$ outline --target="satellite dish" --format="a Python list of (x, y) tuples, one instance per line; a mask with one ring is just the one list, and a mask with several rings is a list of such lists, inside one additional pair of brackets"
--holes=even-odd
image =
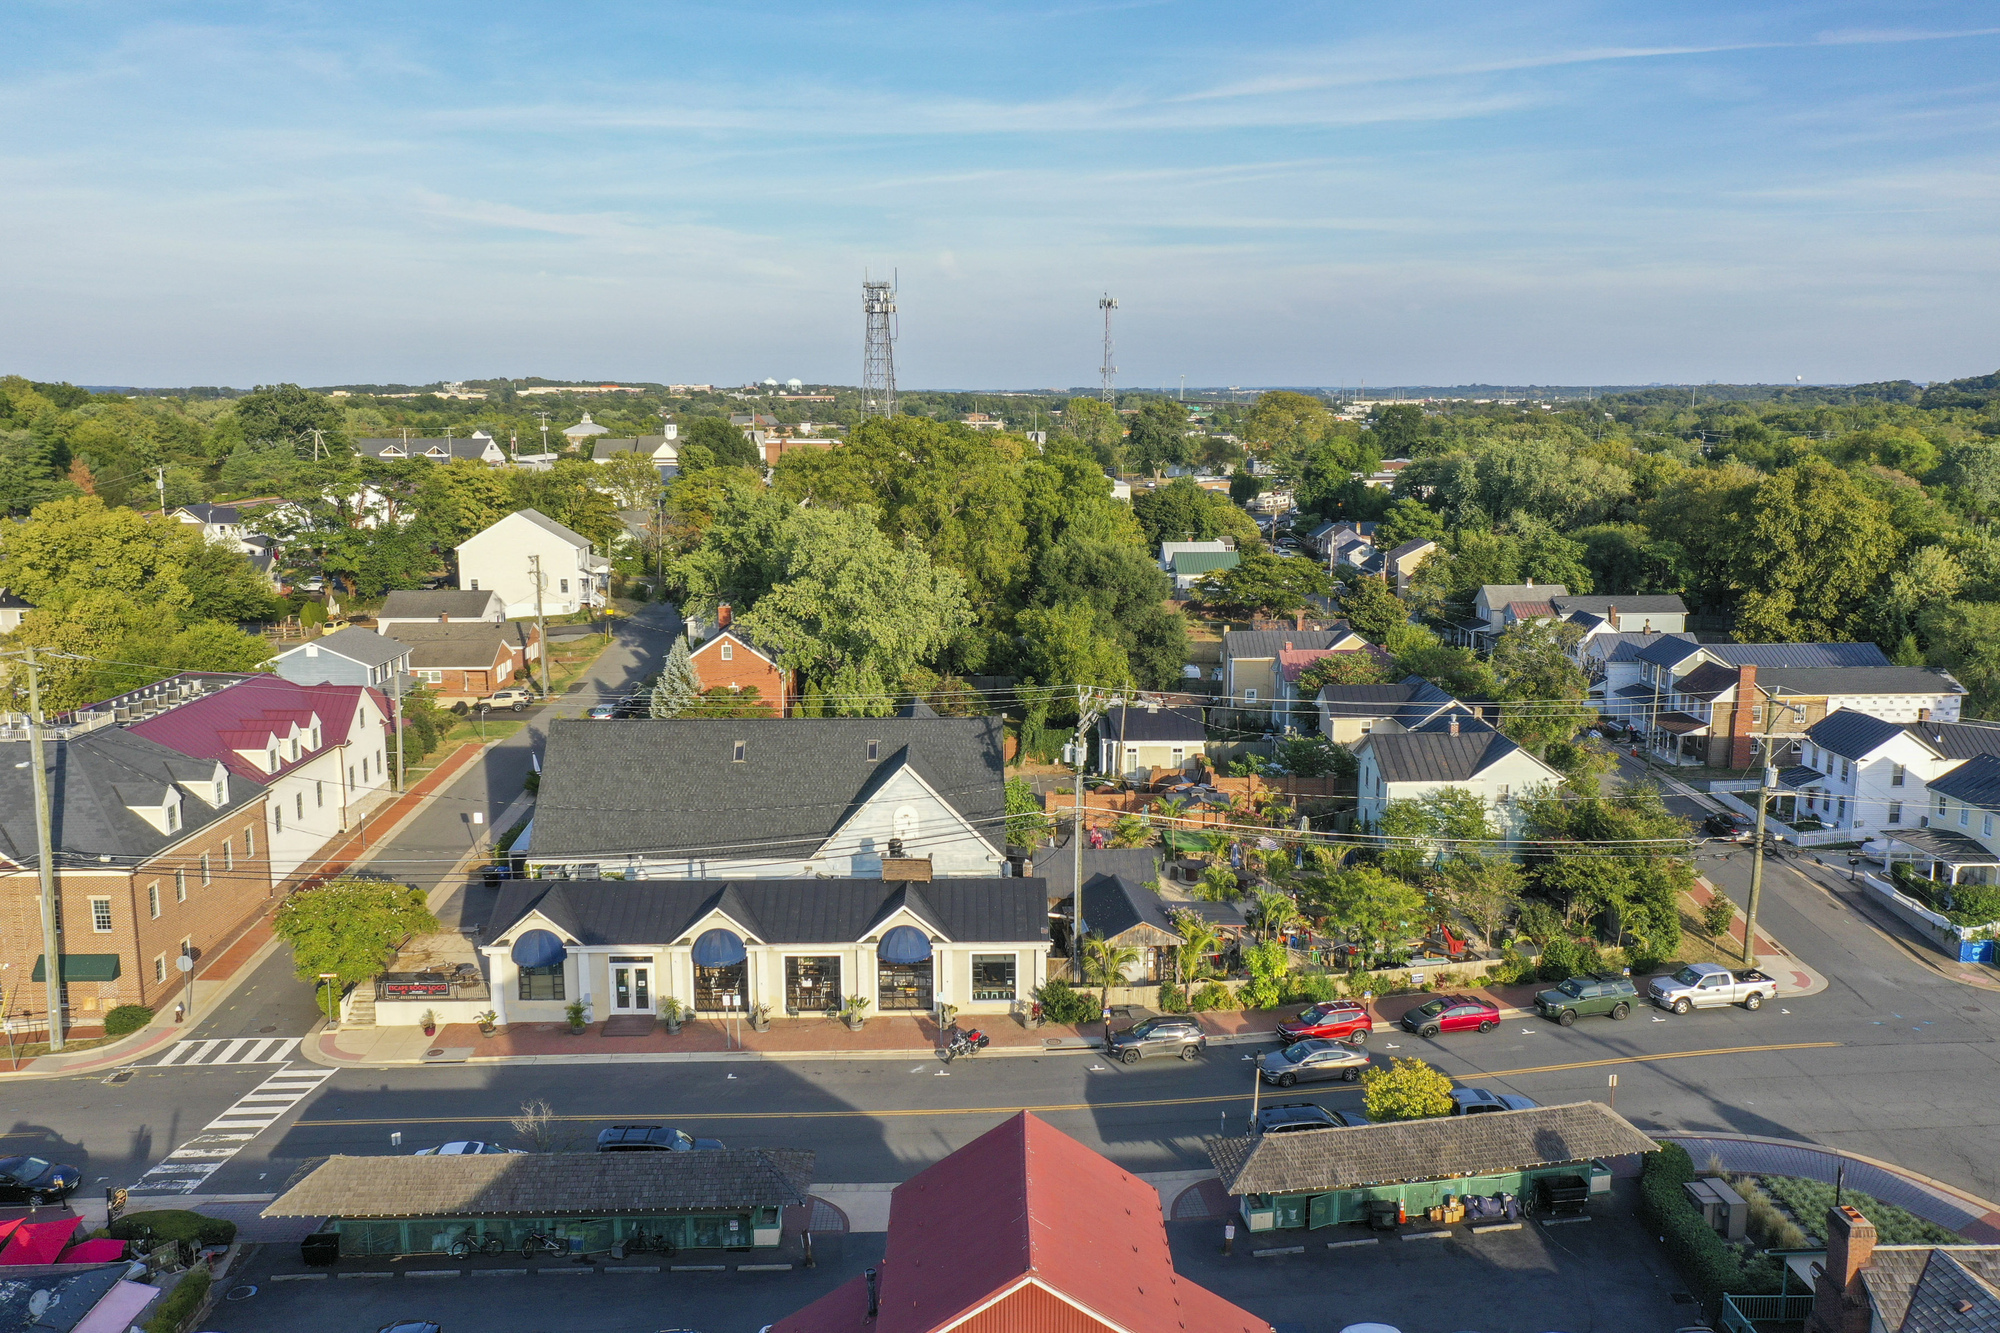
[(39, 1319), (55, 1301), (54, 1293), (49, 1289), (36, 1290), (31, 1296), (28, 1305), (28, 1313), (32, 1319)]

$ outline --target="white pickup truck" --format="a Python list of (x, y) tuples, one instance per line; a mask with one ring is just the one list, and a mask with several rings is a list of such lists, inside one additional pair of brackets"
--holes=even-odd
[(1766, 999), (1775, 998), (1778, 992), (1775, 980), (1757, 969), (1733, 970), (1711, 963), (1693, 963), (1668, 976), (1655, 977), (1649, 985), (1648, 998), (1658, 1006), (1683, 1015), (1694, 1009), (1739, 1004), (1750, 1010), (1759, 1009)]

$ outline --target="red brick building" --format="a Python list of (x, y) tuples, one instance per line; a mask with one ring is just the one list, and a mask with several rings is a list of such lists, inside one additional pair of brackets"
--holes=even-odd
[(756, 687), (762, 700), (781, 716), (785, 714), (793, 700), (792, 673), (778, 663), (775, 653), (753, 643), (733, 626), (732, 608), (726, 603), (717, 608), (716, 629), (712, 636), (691, 652), (691, 659), (704, 690), (718, 688), (741, 690)]

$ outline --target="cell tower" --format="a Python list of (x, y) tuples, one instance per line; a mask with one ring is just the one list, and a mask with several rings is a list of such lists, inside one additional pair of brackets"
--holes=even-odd
[(862, 416), (892, 417), (896, 412), (896, 394), (893, 358), (895, 299), (894, 283), (888, 281), (864, 280), (865, 333)]
[(1117, 368), (1113, 363), (1112, 318), (1111, 312), (1118, 308), (1118, 300), (1104, 293), (1097, 304), (1103, 313), (1104, 330), (1103, 362), (1101, 367), (1102, 383), (1100, 396), (1103, 401), (1115, 405), (1115, 376)]

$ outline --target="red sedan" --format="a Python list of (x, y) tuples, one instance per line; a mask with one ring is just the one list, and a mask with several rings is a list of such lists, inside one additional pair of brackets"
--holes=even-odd
[(1426, 1038), (1436, 1037), (1443, 1032), (1474, 1030), (1484, 1033), (1497, 1026), (1500, 1018), (1498, 1007), (1489, 1001), (1473, 996), (1453, 995), (1434, 998), (1405, 1013), (1399, 1021), (1406, 1030)]
[(1316, 1005), (1301, 1012), (1295, 1019), (1279, 1023), (1276, 1030), (1278, 1038), (1286, 1043), (1315, 1038), (1339, 1040), (1356, 1047), (1365, 1045), (1373, 1028), (1372, 1016), (1361, 1005), (1351, 1002), (1328, 1002)]

